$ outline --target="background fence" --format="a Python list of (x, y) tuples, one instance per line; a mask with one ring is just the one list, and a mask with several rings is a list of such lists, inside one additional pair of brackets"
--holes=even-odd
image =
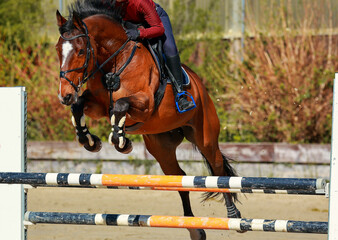
[[(97, 173), (124, 174), (162, 174), (159, 165), (147, 151), (143, 143), (133, 143), (134, 149), (130, 154), (126, 155), (119, 153), (111, 146), (107, 143), (103, 142), (103, 147), (101, 151), (94, 154), (87, 151), (76, 142), (39, 142), (29, 141), (27, 145), (28, 167), (28, 172), (74, 172)], [(292, 144), (270, 143), (252, 144), (220, 143), (221, 151), (235, 160), (233, 164), (237, 170), (239, 175), (257, 177), (290, 177), (294, 176), (303, 177), (318, 177), (329, 178), (330, 150), (330, 144)], [(208, 172), (200, 153), (193, 149), (191, 143), (182, 143), (177, 150), (177, 157), (181, 166), (188, 175), (208, 175)]]

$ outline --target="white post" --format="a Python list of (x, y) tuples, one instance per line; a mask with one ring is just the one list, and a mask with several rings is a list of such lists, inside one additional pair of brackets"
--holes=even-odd
[(331, 150), (331, 157), (330, 178), (330, 183), (329, 206), (329, 229), (328, 240), (338, 240), (338, 158), (338, 100), (338, 73), (335, 73), (335, 77), (333, 91), (333, 99), (332, 122), (332, 127)]
[[(26, 131), (25, 127), (26, 109), (26, 93), (24, 87), (0, 87), (0, 172), (25, 172), (26, 144)], [(23, 218), (25, 210), (25, 195), (22, 185), (6, 185), (0, 184), (0, 239), (5, 239), (22, 240), (26, 239), (23, 223)]]
[(59, 10), (62, 15), (63, 13), (63, 0), (59, 0)]

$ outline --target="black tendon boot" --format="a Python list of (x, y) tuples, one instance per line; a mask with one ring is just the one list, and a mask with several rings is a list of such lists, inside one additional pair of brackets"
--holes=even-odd
[(187, 111), (196, 107), (195, 103), (191, 101), (188, 101), (186, 97), (187, 95), (188, 94), (184, 94), (183, 87), (183, 81), (181, 65), (179, 54), (171, 57), (167, 56), (166, 55), (167, 65), (168, 67), (174, 78), (170, 80), (174, 81), (173, 85), (172, 83), (175, 96), (178, 96), (178, 99), (176, 99), (177, 103), (179, 109), (177, 110), (181, 113)]

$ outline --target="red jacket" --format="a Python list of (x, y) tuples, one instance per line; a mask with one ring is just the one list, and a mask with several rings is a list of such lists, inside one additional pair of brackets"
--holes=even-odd
[(153, 38), (158, 37), (163, 35), (165, 30), (161, 20), (156, 12), (156, 8), (155, 3), (151, 0), (128, 0), (122, 3), (116, 2), (116, 6), (122, 6), (125, 14), (122, 20), (129, 21), (135, 23), (145, 23), (150, 26), (146, 28), (139, 29), (140, 33), (140, 38)]

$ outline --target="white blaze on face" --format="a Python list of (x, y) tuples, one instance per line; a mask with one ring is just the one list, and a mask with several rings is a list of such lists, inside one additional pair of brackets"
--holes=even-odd
[(65, 41), (62, 45), (62, 63), (61, 67), (63, 67), (69, 55), (73, 48), (72, 44), (68, 41)]
[[(69, 57), (69, 55), (73, 48), (72, 44), (68, 41), (65, 41), (62, 45), (62, 63), (61, 68), (63, 67), (66, 62), (68, 57)], [(61, 82), (60, 80), (59, 93), (59, 98), (61, 98)]]

